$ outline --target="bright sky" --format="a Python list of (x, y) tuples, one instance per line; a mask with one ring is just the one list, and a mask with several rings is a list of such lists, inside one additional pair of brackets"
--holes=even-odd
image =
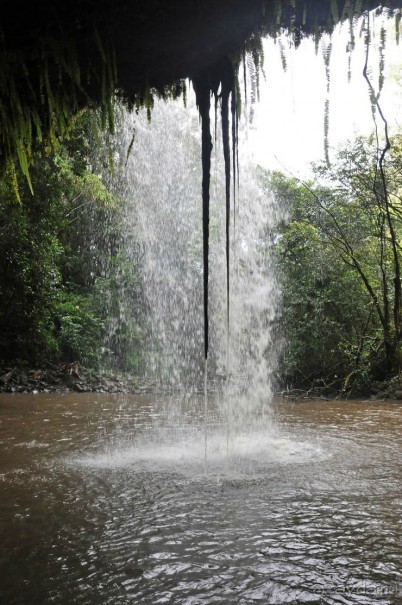
[[(321, 47), (316, 55), (313, 40), (304, 40), (297, 50), (283, 37), (283, 43), (287, 61), (287, 71), (283, 70), (278, 43), (270, 39), (265, 41), (265, 67), (266, 79), (260, 82), (260, 101), (255, 108), (255, 115), (252, 127), (248, 134), (249, 147), (256, 162), (269, 169), (289, 170), (301, 177), (309, 173), (309, 162), (324, 159), (324, 110), (326, 95), (325, 67)], [(359, 35), (359, 27), (356, 28), (356, 47), (352, 55), (351, 80), (348, 84), (348, 55), (346, 48), (349, 38), (348, 23), (336, 29), (332, 37), (329, 139), (330, 154), (341, 142), (358, 134), (368, 134), (374, 129), (367, 86), (362, 74), (365, 58), (363, 40)], [(385, 54), (385, 82), (380, 102), (391, 128), (402, 127), (402, 86), (397, 85), (394, 78), (389, 77), (393, 66), (402, 70), (402, 31), (400, 46), (396, 45), (394, 19), (384, 21), (388, 30)], [(379, 40), (380, 19), (376, 19), (375, 34), (369, 56), (370, 74), (376, 91), (378, 87)]]

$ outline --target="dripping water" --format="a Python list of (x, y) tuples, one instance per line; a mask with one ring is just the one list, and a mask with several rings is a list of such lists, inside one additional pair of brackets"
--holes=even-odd
[(204, 379), (204, 468), (205, 474), (207, 469), (207, 456), (208, 434), (208, 426), (207, 422), (208, 418), (208, 359), (206, 356), (205, 360)]

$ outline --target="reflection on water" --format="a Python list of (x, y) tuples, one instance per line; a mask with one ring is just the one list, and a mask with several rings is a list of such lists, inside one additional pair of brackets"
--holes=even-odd
[(331, 402), (276, 403), (274, 422), (269, 430), (226, 436), (211, 421), (208, 466), (204, 470), (202, 429), (197, 425), (198, 408), (194, 405), (192, 422), (184, 430), (176, 418), (155, 417), (151, 399), (102, 395), (0, 395), (1, 484), (0, 519), (0, 602), (7, 604), (77, 603), (82, 604), (176, 603), (180, 604), (319, 603), (400, 604), (402, 600), (401, 406), (397, 403)]

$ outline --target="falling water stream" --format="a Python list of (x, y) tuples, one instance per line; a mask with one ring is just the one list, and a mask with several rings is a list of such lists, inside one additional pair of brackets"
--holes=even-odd
[[(210, 353), (207, 373), (203, 358), (201, 192), (199, 120), (190, 100), (187, 110), (178, 103), (157, 104), (150, 124), (144, 116), (125, 116), (121, 149), (116, 158), (124, 158), (134, 131), (136, 140), (119, 186), (126, 205), (122, 236), (131, 258), (130, 246), (136, 242), (147, 319), (143, 327), (146, 378), (158, 386), (158, 395), (139, 396), (95, 394), (0, 395), (0, 534), (0, 604), (181, 604), (318, 603), (400, 604), (402, 600), (401, 405), (397, 402), (304, 402), (297, 404), (273, 399), (273, 379), (279, 345), (276, 336), (276, 317), (280, 294), (273, 269), (271, 232), (278, 218), (272, 199), (261, 194), (255, 171), (241, 160), (241, 185), (232, 219), (230, 333), (226, 331), (224, 179), (220, 161), (214, 162), (212, 174), (210, 305)], [(214, 148), (219, 159), (219, 135)]]
[[(133, 229), (142, 249), (141, 272), (147, 319), (144, 342), (145, 367), (149, 378), (177, 396), (168, 402), (172, 423), (180, 423), (183, 417), (183, 407), (192, 405), (191, 396), (204, 390), (205, 408), (205, 455), (207, 459), (209, 424), (214, 424), (213, 431), (218, 431), (218, 423), (229, 447), (236, 447), (237, 435), (257, 427), (261, 430), (265, 417), (270, 424), (269, 405), (272, 398), (273, 378), (280, 344), (275, 340), (276, 318), (280, 295), (272, 261), (272, 232), (280, 214), (272, 198), (262, 191), (258, 181), (257, 169), (240, 155), (240, 187), (232, 204), (230, 227), (230, 295), (229, 318), (227, 314), (226, 280), (225, 181), (219, 129), (215, 136), (211, 184), (209, 300), (209, 327), (210, 341), (208, 364), (204, 359), (202, 264), (202, 222), (200, 198), (201, 168), (200, 126), (195, 101), (190, 95), (185, 109), (180, 103), (159, 103), (154, 107), (151, 123), (145, 115), (123, 115), (122, 156), (134, 132), (135, 143), (127, 163), (122, 185), (126, 201), (126, 219), (123, 227), (128, 243)], [(215, 417), (211, 413), (207, 402), (209, 392), (214, 394)], [(166, 397), (159, 402), (166, 416)]]

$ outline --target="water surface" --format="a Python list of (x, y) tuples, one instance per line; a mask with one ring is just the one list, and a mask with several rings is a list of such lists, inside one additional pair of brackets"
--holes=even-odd
[(273, 421), (262, 430), (235, 436), (219, 430), (211, 417), (207, 469), (204, 465), (203, 433), (197, 401), (188, 407), (193, 411), (167, 419), (149, 397), (122, 397), (99, 394), (0, 395), (0, 533), (0, 603), (11, 604), (79, 603), (86, 604), (176, 603), (180, 604), (317, 603), (401, 604), (402, 596), (401, 405), (394, 402), (276, 402)]

